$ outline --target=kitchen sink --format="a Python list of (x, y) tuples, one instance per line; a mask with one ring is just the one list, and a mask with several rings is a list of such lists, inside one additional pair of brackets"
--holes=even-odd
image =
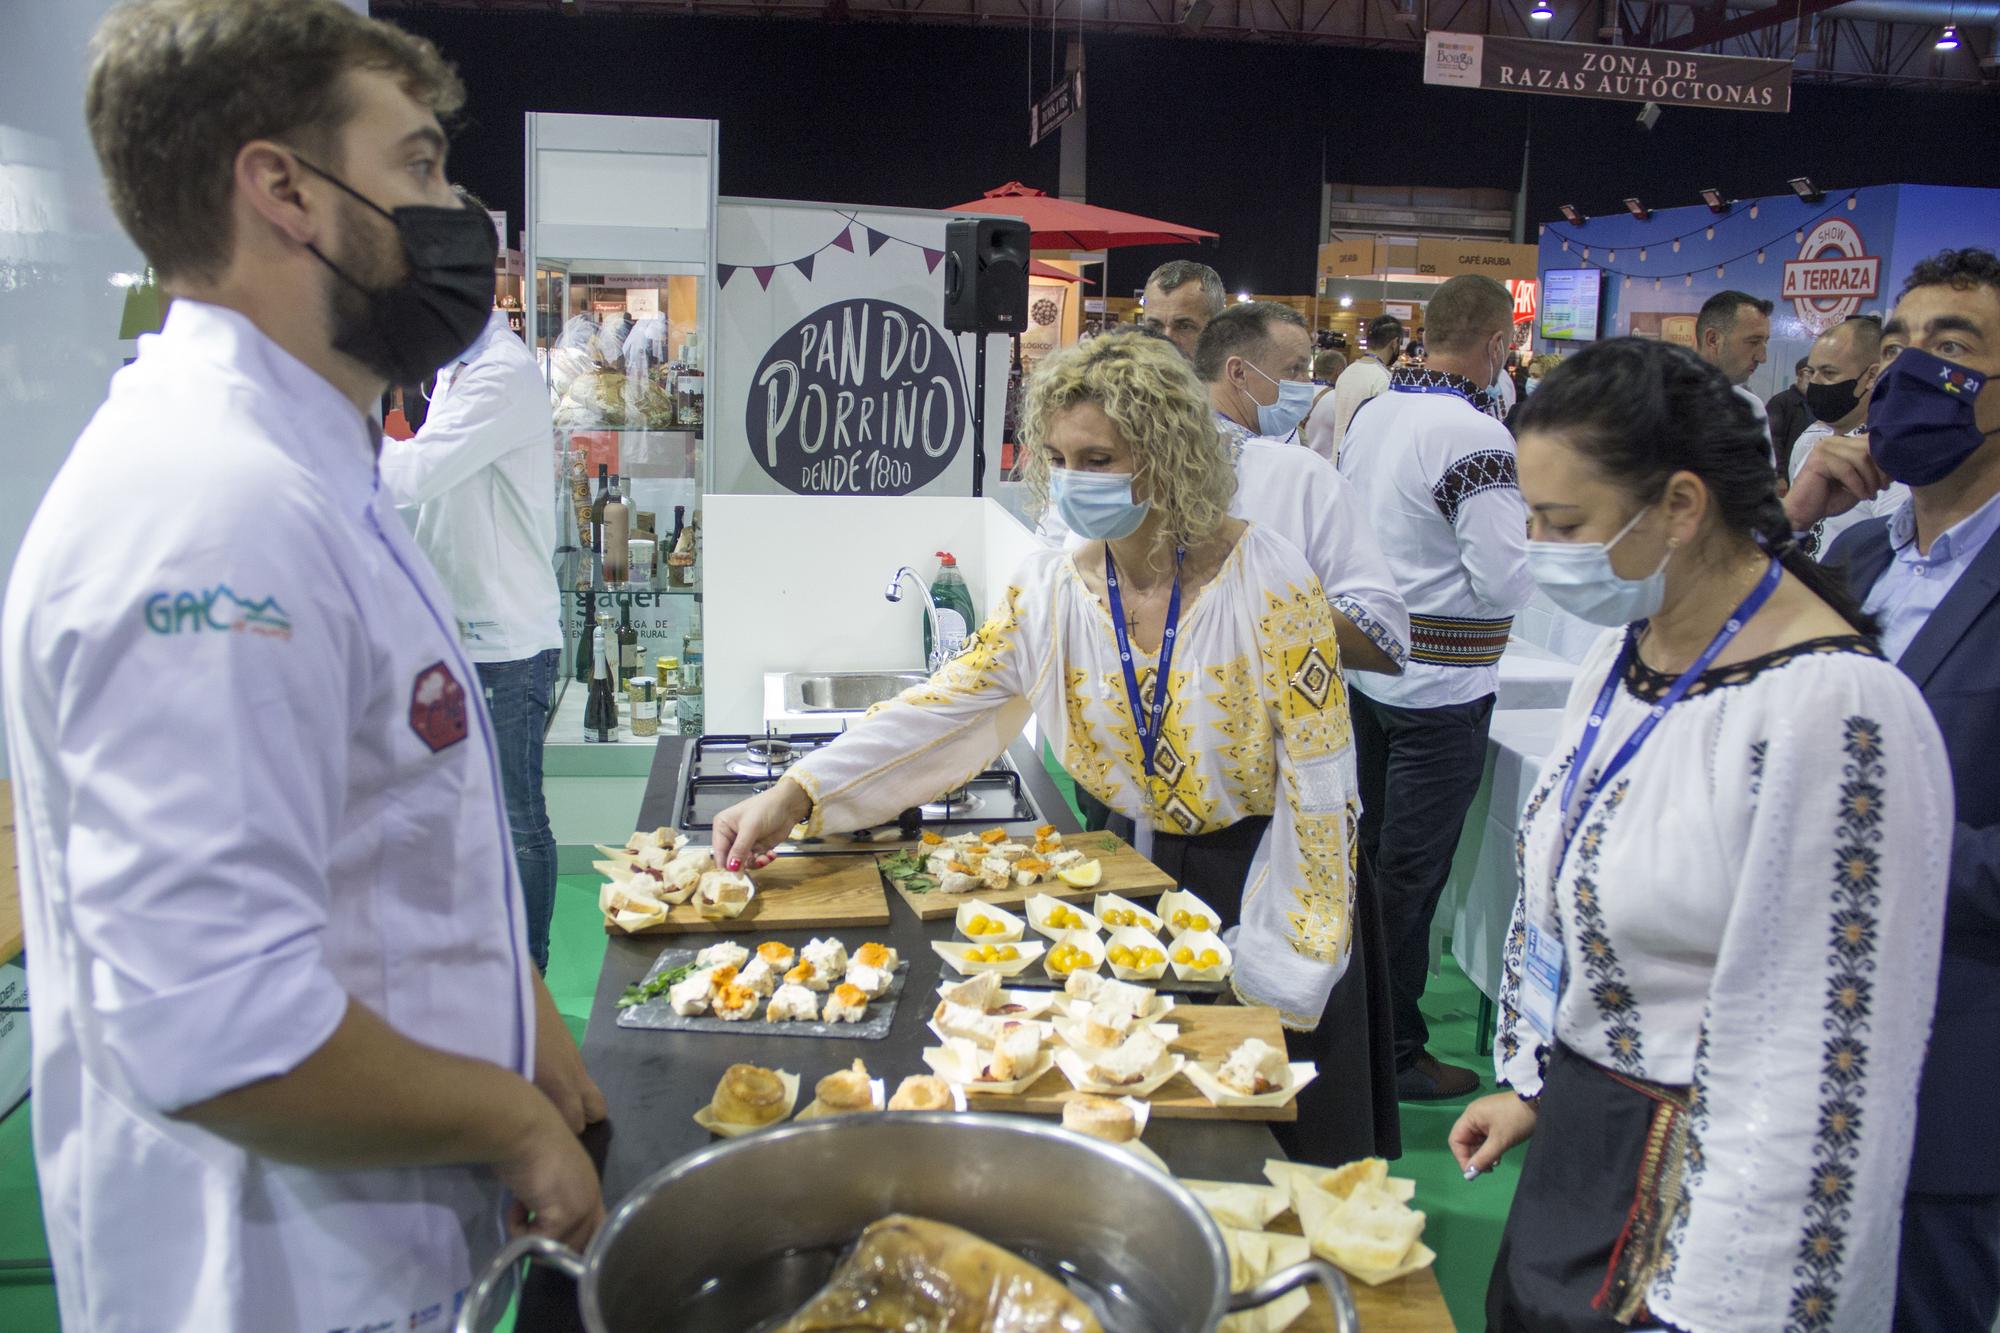
[(922, 672), (861, 672), (787, 673), (783, 678), (785, 710), (793, 713), (836, 712), (861, 712), (928, 679)]

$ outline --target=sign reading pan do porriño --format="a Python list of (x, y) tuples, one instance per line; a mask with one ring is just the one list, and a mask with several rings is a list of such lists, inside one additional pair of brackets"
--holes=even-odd
[(902, 306), (877, 299), (849, 299), (813, 311), (773, 342), (762, 358), (749, 393), (744, 420), (749, 446), (759, 466), (784, 488), (802, 495), (903, 495), (919, 489), (941, 475), (971, 430), (966, 395), (952, 341), (927, 319)]
[(1792, 65), (1787, 61), (1498, 36), (1433, 31), (1426, 36), (1424, 80), (1427, 84), (1646, 103), (1780, 113), (1789, 111)]

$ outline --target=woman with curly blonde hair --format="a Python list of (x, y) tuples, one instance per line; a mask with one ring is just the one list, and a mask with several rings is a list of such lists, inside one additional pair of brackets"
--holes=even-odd
[(1351, 977), (1359, 1014), (1343, 1014), (1334, 988), (1348, 970), (1355, 900), (1351, 831), (1358, 816), (1356, 772), (1332, 614), (1305, 557), (1285, 539), (1228, 514), (1235, 476), (1201, 385), (1171, 343), (1140, 334), (1111, 334), (1047, 358), (1029, 384), (1021, 425), (1024, 477), (1038, 504), (1053, 505), (1085, 545), (1034, 553), (1014, 573), (966, 653), (797, 764), (774, 787), (716, 817), (714, 851), (726, 866), (755, 865), (800, 822), (813, 834), (871, 826), (964, 783), (1011, 743), (1031, 713), (1081, 786), (1138, 825), (1140, 850), (1219, 911), (1224, 924), (1240, 922), (1232, 982), (1241, 1000), (1274, 1008), (1320, 1068), (1312, 1157), (1339, 1161), (1375, 1150), (1365, 996)]

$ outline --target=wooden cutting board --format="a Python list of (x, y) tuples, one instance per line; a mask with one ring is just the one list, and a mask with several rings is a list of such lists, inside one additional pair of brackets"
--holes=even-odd
[[(1089, 888), (1075, 888), (1054, 877), (1032, 886), (1013, 886), (1004, 890), (981, 890), (951, 895), (938, 891), (912, 895), (897, 885), (896, 890), (921, 920), (950, 918), (965, 901), (979, 901), (1011, 909), (1042, 892), (1063, 901), (1087, 903), (1101, 893), (1115, 893), (1131, 899), (1154, 897), (1177, 888), (1176, 882), (1123, 841), (1108, 833), (1072, 834), (1065, 845), (1080, 850), (1100, 862), (1103, 872), (1101, 883)], [(1105, 854), (1095, 849), (1108, 842), (1116, 844), (1117, 851)]]
[[(1375, 1287), (1354, 1279), (1348, 1278), (1361, 1328), (1370, 1333), (1451, 1333), (1456, 1327), (1441, 1294), (1434, 1265)], [(1288, 1329), (1286, 1333), (1338, 1333), (1331, 1304), (1315, 1283), (1310, 1289), (1310, 1308)], [(1266, 1229), (1272, 1233), (1301, 1234), (1296, 1217), (1288, 1211)]]
[[(1179, 1026), (1180, 1033), (1169, 1049), (1193, 1060), (1219, 1063), (1247, 1038), (1258, 1038), (1282, 1051), (1285, 1033), (1275, 1011), (1262, 1007), (1216, 1004), (1179, 1004), (1159, 1021)], [(1296, 1100), (1281, 1107), (1221, 1107), (1211, 1104), (1181, 1072), (1147, 1098), (1153, 1117), (1185, 1119), (1289, 1121), (1297, 1120)], [(1061, 1115), (1065, 1102), (1078, 1095), (1060, 1068), (1053, 1068), (1024, 1093), (1005, 1097), (979, 1093), (968, 1086), (968, 1110)]]
[[(751, 875), (758, 891), (742, 915), (732, 919), (704, 919), (692, 903), (671, 907), (666, 922), (634, 933), (640, 935), (757, 932), (888, 925), (891, 917), (880, 874), (873, 857), (850, 855), (785, 856)], [(628, 933), (606, 920), (606, 933), (619, 936)]]

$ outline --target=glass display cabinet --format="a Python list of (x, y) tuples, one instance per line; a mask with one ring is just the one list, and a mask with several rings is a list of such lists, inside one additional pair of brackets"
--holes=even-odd
[[(549, 744), (594, 740), (600, 729), (584, 727), (583, 706), (593, 668), (593, 632), (606, 625), (614, 682), (620, 713), (614, 740), (647, 743), (657, 734), (702, 728), (700, 524), (708, 354), (707, 323), (713, 304), (716, 122), (531, 112), (527, 117), (527, 269), (534, 274), (534, 300), (525, 302), (528, 338), (548, 383), (556, 432), (555, 482), (561, 535), (554, 565), (564, 611), (563, 678)], [(614, 477), (631, 556), (626, 565), (608, 570), (594, 535)]]

